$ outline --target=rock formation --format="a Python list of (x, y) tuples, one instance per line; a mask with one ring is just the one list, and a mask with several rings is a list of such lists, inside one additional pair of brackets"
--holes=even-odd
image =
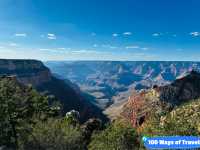
[(84, 98), (81, 94), (81, 91), (73, 86), (72, 87), (72, 83), (66, 82), (53, 76), (50, 71), (41, 61), (33, 60), (14, 60), (0, 59), (0, 75), (3, 76), (15, 76), (20, 83), (25, 84), (25, 85), (30, 84), (40, 92), (55, 96), (61, 103), (63, 106), (63, 112), (64, 114), (69, 111), (73, 109), (79, 111), (81, 116), (81, 121), (84, 121), (92, 117), (97, 117), (106, 120), (106, 117), (102, 114), (101, 110), (86, 100)]
[(129, 98), (128, 102), (124, 104), (120, 115), (127, 120), (131, 122), (134, 127), (140, 126), (145, 120), (146, 117), (153, 111), (171, 110), (176, 106), (193, 99), (196, 99), (200, 97), (200, 73), (199, 73), (195, 71), (191, 71), (189, 74), (181, 78), (176, 80), (172, 83), (168, 85), (162, 86), (155, 86), (151, 89), (147, 90), (142, 90), (139, 92), (134, 92)]

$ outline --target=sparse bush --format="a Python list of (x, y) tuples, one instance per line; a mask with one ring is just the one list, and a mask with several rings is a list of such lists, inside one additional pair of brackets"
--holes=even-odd
[(34, 127), (32, 133), (29, 137), (27, 141), (24, 145), (23, 149), (36, 150), (84, 150), (86, 146), (85, 145), (83, 137), (80, 128), (77, 126), (73, 126), (68, 123), (67, 120), (63, 119), (49, 119), (48, 121), (42, 122), (38, 122)]
[(115, 121), (104, 130), (102, 132), (94, 134), (92, 138), (91, 142), (88, 147), (89, 150), (104, 150), (102, 149), (109, 150), (131, 150), (138, 149), (139, 143), (137, 140), (137, 135), (135, 129), (133, 128), (129, 125), (125, 123), (121, 122)]
[(158, 114), (154, 113), (151, 114), (149, 118), (144, 124), (141, 128), (140, 126), (140, 128), (143, 134), (151, 136), (170, 135), (196, 135), (200, 135), (200, 99), (196, 99), (196, 100), (191, 101), (181, 105), (182, 106), (179, 106), (170, 112), (166, 113), (166, 115), (160, 116)]

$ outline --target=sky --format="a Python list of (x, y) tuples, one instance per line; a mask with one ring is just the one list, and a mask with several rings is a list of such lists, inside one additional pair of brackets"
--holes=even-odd
[(199, 61), (200, 55), (200, 0), (0, 0), (0, 58), (22, 59), (55, 60), (116, 60), (123, 61), (127, 60), (131, 61), (150, 60), (175, 60), (180, 61), (184, 60), (193, 61)]

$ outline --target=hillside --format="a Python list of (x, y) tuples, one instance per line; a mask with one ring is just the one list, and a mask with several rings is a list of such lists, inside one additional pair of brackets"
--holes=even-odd
[(0, 75), (17, 75), (18, 80), (23, 83), (26, 84), (31, 84), (35, 87), (51, 80), (51, 74), (48, 68), (46, 66), (45, 67), (41, 61), (31, 60), (16, 60), (0, 59)]
[(63, 111), (64, 113), (69, 111), (73, 109), (80, 111), (81, 117), (82, 115), (82, 120), (85, 120), (91, 117), (97, 116), (95, 117), (105, 118), (103, 114), (102, 116), (101, 110), (83, 98), (79, 89), (77, 88), (75, 89), (72, 83), (69, 82), (67, 83), (60, 79), (58, 79), (52, 75), (50, 71), (41, 61), (33, 60), (7, 60), (1, 59), (0, 62), (0, 75), (15, 75), (18, 81), (21, 83), (26, 84), (24, 85), (30, 84), (39, 91), (43, 93), (44, 92), (48, 94), (49, 95), (54, 95), (63, 105)]
[(153, 111), (159, 113), (164, 113), (172, 111), (175, 108), (194, 99), (196, 99), (200, 97), (200, 73), (193, 71), (187, 75), (181, 78), (176, 80), (170, 84), (169, 85), (161, 86), (154, 86), (154, 88), (147, 90), (143, 90), (139, 92), (133, 93), (130, 97), (127, 103), (124, 104), (122, 109), (120, 110), (119, 108), (119, 112), (122, 117), (131, 122), (133, 126), (140, 126), (152, 112)]
[(160, 136), (164, 135), (167, 136), (167, 135), (171, 136), (178, 135), (199, 136), (200, 134), (200, 100), (199, 98), (197, 99), (192, 99), (189, 101), (181, 104), (180, 106), (176, 107), (171, 111), (163, 113), (164, 114), (158, 113), (151, 113), (150, 117), (148, 117), (146, 121), (140, 126), (138, 130), (144, 134), (148, 136), (153, 136), (155, 135)]
[[(4, 77), (0, 77), (0, 149), (11, 149), (12, 150), (20, 148), (18, 147), (24, 139), (26, 137), (30, 134), (31, 131), (33, 126), (38, 120), (43, 121), (49, 117), (59, 114), (59, 105), (50, 104), (47, 97), (43, 95), (41, 95), (32, 88), (33, 87), (23, 85), (17, 80), (15, 76), (2, 76)], [(4, 144), (5, 145), (9, 148), (4, 148)]]
[[(155, 85), (151, 88), (138, 91), (133, 90), (128, 100), (124, 103), (118, 105), (112, 113), (114, 120), (104, 126), (100, 119), (90, 119), (83, 124), (79, 123), (79, 113), (74, 111), (68, 112), (66, 116), (60, 116), (57, 110), (59, 107), (52, 105), (48, 101), (48, 97), (39, 94), (30, 86), (26, 86), (27, 82), (23, 82), (19, 72), (23, 72), (23, 64), (16, 74), (13, 69), (12, 74), (8, 72), (0, 77), (0, 117), (0, 124), (1, 128), (0, 141), (0, 148), (5, 147), (23, 147), (20, 149), (75, 149), (79, 150), (114, 149), (146, 149), (140, 144), (141, 136), (145, 135), (149, 136), (166, 135), (200, 135), (200, 121), (199, 117), (200, 111), (200, 72), (192, 71), (178, 78), (171, 83), (161, 86)], [(46, 66), (41, 65), (42, 71), (47, 71), (50, 76), (49, 80), (44, 81), (40, 84), (33, 84), (40, 92), (48, 90), (48, 95), (55, 95), (57, 99), (60, 95), (61, 101), (64, 105), (65, 111), (74, 107), (79, 108), (82, 115), (88, 115), (84, 119), (99, 115), (96, 111), (100, 110), (95, 106), (83, 99), (78, 99), (81, 101), (62, 101), (68, 93), (76, 95), (78, 97), (71, 97), (68, 95), (68, 100), (82, 98), (82, 94), (78, 87), (69, 82), (66, 82), (53, 76)], [(29, 79), (27, 81), (36, 81), (29, 74), (34, 74), (34, 71), (24, 74), (23, 79)], [(34, 61), (35, 64), (40, 62)], [(85, 112), (83, 108), (87, 108)], [(14, 128), (11, 127), (15, 124)]]
[(191, 71), (190, 73), (183, 77), (176, 80), (169, 85), (163, 86), (159, 88), (160, 94), (160, 100), (171, 104), (172, 105), (179, 105), (188, 100), (195, 99), (200, 97), (200, 75), (199, 73), (195, 71)]
[(48, 97), (40, 94), (30, 86), (26, 86), (20, 83), (15, 76), (1, 76), (0, 79), (0, 149), (5, 150), (51, 150), (49, 149), (58, 150), (83, 150), (122, 149), (131, 150), (137, 146), (138, 149), (139, 143), (137, 139), (137, 134), (133, 128), (129, 124), (125, 124), (120, 122), (114, 122), (105, 126), (103, 125), (101, 120), (99, 119), (92, 118), (82, 124), (80, 122), (80, 114), (76, 111), (70, 111), (64, 116), (60, 115), (60, 104), (51, 102), (56, 100), (52, 98), (50, 102)]

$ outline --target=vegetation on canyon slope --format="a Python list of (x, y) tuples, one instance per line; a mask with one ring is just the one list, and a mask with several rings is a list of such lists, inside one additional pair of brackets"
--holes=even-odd
[[(103, 146), (107, 149), (111, 149), (115, 148), (120, 149), (133, 149), (136, 145), (136, 138), (137, 138), (135, 130), (131, 126), (119, 123), (116, 122), (106, 126), (101, 126), (101, 121), (96, 119), (90, 120), (84, 124), (80, 125), (77, 117), (72, 115), (73, 116), (68, 115), (63, 117), (59, 112), (60, 105), (52, 102), (53, 100), (49, 104), (49, 97), (42, 95), (38, 93), (31, 87), (27, 87), (22, 85), (17, 82), (15, 78), (9, 77), (4, 77), (0, 79), (0, 148), (21, 149), (19, 150), (27, 149), (31, 149), (38, 150), (36, 149), (49, 150), (53, 149), (64, 150), (68, 149), (70, 150), (99, 149)], [(108, 144), (107, 142), (113, 142)]]
[(52, 149), (63, 150), (67, 149), (72, 150), (99, 150), (103, 149), (110, 150), (116, 149), (121, 150), (143, 149), (143, 147), (140, 143), (140, 140), (143, 135), (148, 136), (173, 135), (200, 135), (200, 99), (190, 100), (174, 107), (172, 110), (160, 110), (151, 112), (144, 123), (138, 128), (134, 128), (128, 123), (118, 119), (103, 126), (101, 121), (97, 119), (91, 119), (83, 124), (80, 124), (78, 115), (74, 115), (72, 112), (64, 116), (61, 113), (60, 108), (62, 108), (58, 102), (44, 95), (40, 94), (31, 87), (25, 86), (18, 83), (16, 79), (12, 77), (2, 77), (0, 80), (0, 147), (5, 149), (9, 148), (14, 149), (50, 150)]
[(142, 131), (144, 135), (151, 136), (171, 135), (200, 135), (200, 99), (196, 99), (185, 103), (173, 109), (172, 111), (168, 112), (152, 112), (149, 119), (140, 127), (140, 131)]

